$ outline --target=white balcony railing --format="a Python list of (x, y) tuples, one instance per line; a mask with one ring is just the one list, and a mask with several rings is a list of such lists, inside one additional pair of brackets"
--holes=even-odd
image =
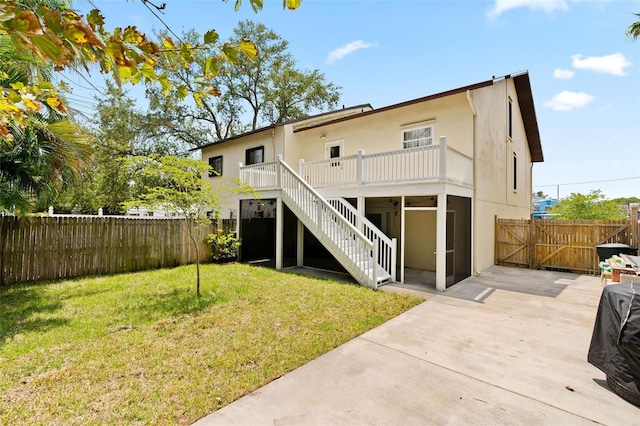
[(452, 148), (447, 146), (446, 137), (440, 137), (440, 144), (371, 154), (366, 154), (361, 150), (355, 155), (311, 162), (300, 161), (299, 167), (300, 175), (312, 186), (316, 188), (326, 188), (340, 186), (352, 186), (416, 182), (441, 181), (451, 182), (473, 186), (473, 159)]
[[(301, 159), (299, 163), (299, 175), (310, 185), (315, 188), (323, 188), (418, 182), (449, 182), (473, 186), (473, 159), (447, 145), (446, 137), (440, 137), (440, 144), (371, 154), (366, 154), (361, 150), (355, 155), (334, 158), (326, 160), (307, 162)], [(256, 190), (264, 190), (279, 189), (275, 162), (241, 167), (240, 178)]]

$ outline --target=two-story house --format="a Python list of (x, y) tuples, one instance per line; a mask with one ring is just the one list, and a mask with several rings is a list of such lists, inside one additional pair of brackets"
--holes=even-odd
[(529, 218), (531, 213), (532, 163), (544, 161), (528, 72), (521, 72), (377, 109), (362, 105), (270, 126), (201, 147), (202, 158), (215, 172), (208, 177), (215, 186), (217, 179), (238, 178), (252, 186), (260, 196), (257, 200), (247, 195), (235, 197), (224, 209), (224, 216), (238, 219), (238, 231), (243, 243), (241, 260), (271, 259), (279, 270), (294, 265), (346, 271), (362, 284), (374, 288), (388, 281), (404, 281), (407, 268), (435, 271), (436, 288), (440, 290), (494, 264), (494, 218)]

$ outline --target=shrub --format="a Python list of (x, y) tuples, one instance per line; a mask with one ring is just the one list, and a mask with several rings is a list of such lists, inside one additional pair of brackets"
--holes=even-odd
[(241, 245), (241, 240), (235, 236), (234, 231), (226, 234), (208, 234), (205, 240), (207, 244), (211, 244), (212, 248), (211, 256), (214, 261), (220, 262), (237, 260), (239, 249)]

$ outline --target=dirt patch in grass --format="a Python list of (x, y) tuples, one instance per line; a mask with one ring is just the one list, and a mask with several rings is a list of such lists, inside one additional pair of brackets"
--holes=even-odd
[(0, 424), (189, 424), (420, 303), (421, 299), (370, 290), (363, 287), (237, 264), (205, 265), (202, 269), (202, 297), (195, 297), (195, 270), (193, 266), (139, 273), (48, 283), (14, 286), (0, 291)]

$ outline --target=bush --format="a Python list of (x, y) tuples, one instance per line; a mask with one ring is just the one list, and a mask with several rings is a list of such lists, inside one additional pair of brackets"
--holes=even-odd
[(241, 245), (241, 240), (235, 236), (234, 232), (224, 234), (208, 234), (205, 240), (207, 244), (211, 244), (212, 248), (211, 256), (214, 261), (219, 262), (235, 261), (238, 257), (239, 249)]

